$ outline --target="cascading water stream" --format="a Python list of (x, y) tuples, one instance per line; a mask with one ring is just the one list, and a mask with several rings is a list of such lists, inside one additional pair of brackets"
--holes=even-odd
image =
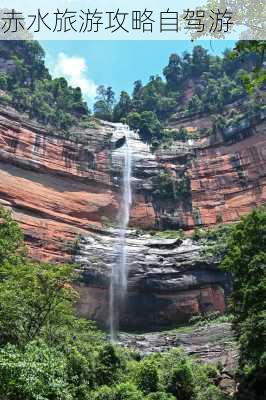
[(130, 133), (129, 128), (125, 125), (119, 129), (125, 136), (125, 143), (123, 146), (123, 166), (122, 201), (119, 216), (119, 228), (117, 248), (117, 255), (118, 253), (117, 261), (113, 263), (112, 268), (110, 291), (110, 330), (111, 340), (115, 340), (119, 329), (119, 322), (121, 307), (123, 306), (127, 289), (127, 278), (128, 274), (127, 257), (127, 249), (126, 242), (127, 230), (130, 214), (130, 209), (132, 202), (131, 180), (132, 168), (132, 156), (129, 137)]

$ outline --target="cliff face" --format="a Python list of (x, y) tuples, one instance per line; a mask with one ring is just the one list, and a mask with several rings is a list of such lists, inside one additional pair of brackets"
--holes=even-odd
[[(0, 204), (11, 208), (14, 216), (23, 228), (31, 257), (56, 262), (72, 261), (74, 252), (81, 267), (83, 282), (80, 286), (81, 298), (79, 310), (82, 315), (106, 322), (110, 266), (115, 258), (114, 243), (116, 233), (110, 226), (115, 223), (120, 205), (121, 148), (116, 148), (122, 134), (111, 124), (100, 124), (98, 129), (86, 129), (88, 144), (82, 145), (48, 134), (46, 130), (10, 110), (0, 108)], [(254, 207), (265, 202), (265, 140), (263, 135), (266, 122), (260, 120), (256, 127), (237, 143), (225, 144), (219, 136), (212, 142), (208, 139), (196, 142), (180, 143), (161, 149), (152, 154), (147, 146), (140, 142), (136, 134), (131, 134), (131, 144), (133, 151), (133, 203), (130, 222), (131, 228), (182, 227), (189, 230), (201, 225), (214, 225), (217, 221), (230, 222), (235, 221)], [(152, 237), (131, 232), (128, 242), (130, 258), (129, 295), (122, 321), (124, 326), (133, 327), (158, 326), (187, 321), (190, 316), (199, 312), (225, 309), (224, 293), (229, 289), (226, 277), (218, 270), (214, 261), (204, 259), (199, 248), (188, 239), (181, 242), (166, 242), (161, 239), (152, 242)], [(182, 198), (164, 198), (156, 195), (155, 177), (165, 171), (175, 179), (185, 176), (189, 181), (189, 187)], [(195, 126), (203, 122), (194, 121)]]
[[(121, 315), (121, 327), (136, 329), (157, 329), (162, 326), (187, 322), (192, 315), (216, 310), (221, 312), (225, 312), (225, 295), (229, 289), (229, 283), (226, 275), (217, 269), (217, 263), (203, 255), (201, 247), (190, 240), (154, 238), (148, 234), (138, 234), (134, 231), (128, 231), (127, 248), (129, 270), (128, 281), (128, 294)], [(117, 247), (117, 231), (112, 229), (104, 235), (94, 234), (80, 240), (79, 253), (75, 260), (80, 264), (83, 278), (80, 289), (82, 295), (79, 307), (80, 314), (108, 324), (109, 311), (108, 302), (109, 293), (108, 288), (113, 263), (117, 263), (119, 258)]]
[[(182, 228), (188, 230), (193, 229), (198, 226), (211, 226), (219, 222), (229, 223), (239, 220), (241, 216), (247, 214), (251, 209), (264, 203), (266, 199), (265, 176), (266, 165), (265, 160), (266, 156), (265, 149), (265, 115), (261, 115), (255, 126), (244, 131), (243, 136), (236, 142), (227, 142), (220, 136), (202, 139), (197, 141), (191, 140), (186, 143), (177, 143), (168, 146), (164, 149), (159, 149), (156, 153), (157, 169), (153, 172), (167, 171), (174, 179), (186, 176), (190, 184), (190, 191), (184, 193), (185, 197), (169, 199), (162, 198), (152, 195), (152, 178), (148, 189), (148, 177), (143, 186), (146, 196), (150, 201), (155, 214), (155, 223), (157, 227), (163, 227)], [(201, 120), (188, 121), (190, 129), (197, 130), (205, 123)]]
[[(50, 135), (41, 127), (25, 120), (18, 114), (5, 109), (0, 109), (0, 201), (3, 205), (11, 207), (17, 220), (22, 226), (29, 245), (30, 254), (35, 258), (56, 261), (69, 261), (71, 256), (73, 244), (77, 236), (91, 231), (103, 230), (105, 221), (115, 221), (118, 212), (120, 195), (119, 184), (119, 178), (121, 174), (121, 160), (113, 158), (115, 137), (111, 140), (114, 135), (113, 126), (103, 125), (97, 129), (88, 129), (86, 132), (89, 144), (85, 145), (79, 144)], [(136, 204), (137, 214), (135, 221), (136, 225), (143, 215), (150, 225), (155, 216), (143, 202), (143, 196), (139, 195), (140, 202)]]
[(30, 253), (33, 257), (58, 261), (66, 261), (70, 259), (72, 243), (78, 234), (84, 234), (91, 229), (100, 229), (102, 225), (101, 218), (105, 216), (112, 218), (116, 216), (118, 205), (118, 197), (116, 191), (112, 189), (112, 181), (108, 165), (109, 159), (108, 152), (104, 144), (107, 140), (109, 133), (108, 129), (102, 130), (91, 130), (91, 147), (86, 147), (72, 142), (47, 135), (40, 128), (17, 119), (17, 115), (2, 114), (0, 120), (0, 160), (1, 164), (0, 173), (0, 185), (1, 199), (12, 207), (15, 216), (22, 226), (29, 244)]

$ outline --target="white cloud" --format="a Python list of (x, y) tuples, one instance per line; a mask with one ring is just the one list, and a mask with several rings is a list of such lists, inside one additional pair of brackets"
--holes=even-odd
[(86, 61), (84, 58), (75, 56), (69, 56), (64, 53), (59, 53), (55, 64), (52, 70), (52, 75), (55, 77), (64, 77), (72, 87), (80, 87), (84, 96), (90, 98), (95, 98), (97, 86), (94, 81), (88, 78), (88, 69)]

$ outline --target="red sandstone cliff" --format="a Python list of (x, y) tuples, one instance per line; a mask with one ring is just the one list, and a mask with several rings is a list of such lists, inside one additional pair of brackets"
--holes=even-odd
[[(114, 221), (119, 207), (118, 170), (113, 163), (111, 155), (111, 139), (113, 130), (110, 125), (102, 125), (97, 129), (88, 129), (90, 139), (87, 146), (49, 135), (42, 127), (25, 120), (17, 114), (1, 108), (0, 113), (0, 202), (11, 207), (17, 220), (22, 226), (33, 257), (55, 261), (69, 260), (74, 241), (77, 235), (103, 228), (103, 223)], [(254, 207), (264, 203), (266, 198), (265, 181), (266, 156), (264, 131), (266, 122), (261, 122), (250, 136), (237, 143), (229, 144), (219, 143), (196, 146), (192, 160), (186, 169), (191, 181), (191, 210), (184, 210), (172, 203), (170, 212), (162, 207), (158, 210), (154, 205), (149, 192), (145, 187), (145, 173), (148, 177), (166, 169), (173, 171), (179, 168), (180, 153), (166, 150), (137, 163), (136, 172), (141, 178), (135, 189), (134, 202), (131, 214), (131, 225), (151, 228), (166, 214), (179, 226), (190, 229), (200, 224), (207, 226), (215, 224), (219, 217), (224, 222), (234, 222)]]
[(97, 140), (92, 143), (92, 148), (85, 151), (84, 146), (65, 140), (50, 136), (38, 128), (25, 123), (21, 120), (17, 120), (18, 115), (0, 114), (0, 202), (11, 207), (17, 220), (21, 225), (25, 233), (26, 240), (29, 244), (30, 253), (33, 257), (55, 261), (69, 260), (71, 246), (77, 235), (101, 227), (101, 219), (104, 215), (114, 219), (118, 205), (116, 192), (112, 190), (110, 172), (108, 168), (108, 154), (107, 149), (103, 149), (102, 143), (106, 140), (106, 131), (101, 130), (93, 132)]
[[(108, 306), (108, 291), (110, 268), (113, 259), (114, 239), (112, 232), (105, 227), (114, 223), (118, 213), (120, 200), (121, 158), (115, 144), (118, 137), (112, 125), (101, 123), (98, 129), (87, 129), (88, 144), (79, 144), (51, 135), (44, 129), (10, 110), (0, 109), (0, 204), (11, 208), (15, 218), (23, 228), (30, 255), (35, 258), (55, 262), (64, 262), (72, 259), (76, 241), (79, 236), (83, 238), (85, 244), (80, 247), (80, 263), (84, 282), (80, 286), (81, 300), (78, 308), (81, 315), (101, 321), (106, 321)], [(163, 225), (165, 220), (171, 227), (182, 227), (189, 230), (202, 225), (206, 226), (213, 225), (218, 221), (229, 222), (235, 221), (254, 207), (265, 202), (265, 122), (260, 121), (255, 130), (237, 143), (226, 144), (219, 138), (213, 143), (209, 140), (175, 145), (152, 154), (147, 146), (140, 142), (137, 135), (133, 135), (134, 169), (133, 185), (134, 195), (131, 213), (131, 226), (149, 228)], [(122, 314), (122, 325), (142, 328), (147, 325), (157, 327), (186, 321), (194, 314), (216, 310), (223, 312), (225, 308), (224, 295), (229, 288), (226, 276), (218, 270), (216, 264), (202, 258), (200, 251), (190, 241), (161, 250), (161, 240), (149, 245), (149, 237), (132, 237), (132, 266), (129, 276), (129, 293), (126, 313)], [(173, 199), (169, 202), (159, 201), (153, 195), (153, 178), (161, 171), (169, 171), (173, 176), (184, 170), (190, 179), (191, 189), (189, 201), (181, 203)], [(131, 321), (127, 321), (127, 315), (135, 316)]]

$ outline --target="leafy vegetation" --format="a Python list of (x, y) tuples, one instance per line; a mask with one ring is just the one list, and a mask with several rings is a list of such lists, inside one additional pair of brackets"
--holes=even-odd
[(0, 98), (0, 103), (7, 105), (11, 105), (19, 111), (28, 114), (29, 117), (38, 121), (46, 125), (50, 125), (59, 129), (61, 133), (67, 135), (69, 128), (80, 121), (88, 121), (90, 113), (86, 104), (83, 100), (81, 91), (79, 87), (75, 88), (70, 87), (64, 78), (52, 79), (44, 63), (44, 52), (37, 41), (22, 41), (1, 41), (0, 46), (0, 56), (9, 62), (9, 66), (5, 71), (0, 73), (0, 88), (2, 92)]
[(265, 208), (255, 210), (249, 215), (242, 219), (242, 221), (234, 226), (228, 240), (228, 247), (226, 256), (223, 261), (222, 266), (232, 274), (233, 282), (233, 290), (231, 300), (231, 311), (233, 315), (233, 326), (235, 333), (240, 345), (240, 359), (238, 375), (240, 382), (239, 392), (237, 397), (242, 400), (246, 398), (260, 400), (264, 399), (266, 394), (265, 385), (266, 361), (265, 353), (266, 343), (265, 339), (266, 323), (265, 313), (266, 307), (266, 215)]
[(113, 120), (112, 119), (112, 111), (115, 99), (115, 95), (111, 87), (106, 88), (102, 85), (100, 85), (97, 89), (97, 93), (96, 100), (97, 100), (94, 105), (94, 113), (95, 117), (101, 119), (109, 121)]
[[(172, 400), (176, 399), (201, 400), (208, 398), (212, 400), (222, 400), (226, 398), (217, 385), (219, 373), (218, 367), (204, 366), (198, 365), (177, 349), (163, 354), (155, 354), (142, 358), (107, 342), (104, 334), (97, 330), (92, 322), (77, 318), (74, 312), (74, 305), (78, 296), (71, 283), (77, 278), (71, 265), (60, 266), (34, 262), (28, 260), (21, 230), (13, 220), (9, 212), (1, 208), (0, 213), (0, 375), (1, 382), (0, 398), (4, 400), (61, 400), (65, 399), (74, 400), (122, 400)], [(241, 399), (252, 398), (262, 400), (265, 396), (264, 378), (265, 374), (265, 303), (266, 283), (265, 268), (266, 212), (263, 208), (254, 211), (240, 222), (232, 226), (221, 226), (217, 229), (197, 230), (194, 234), (194, 240), (220, 242), (226, 242), (222, 267), (232, 274), (233, 286), (230, 310), (233, 316), (221, 316), (216, 313), (194, 318), (190, 322), (197, 326), (233, 320), (233, 327), (240, 345), (240, 361), (238, 375), (240, 385), (235, 397)]]
[[(230, 224), (221, 224), (221, 220), (217, 226), (210, 228), (196, 228), (192, 235), (192, 240), (199, 242), (203, 247), (202, 252), (207, 258), (207, 256), (216, 258), (219, 261), (221, 261), (225, 255), (227, 251), (227, 241), (234, 226)], [(219, 213), (217, 215), (217, 219), (221, 218)]]
[(184, 174), (179, 177), (174, 177), (170, 172), (166, 171), (160, 173), (153, 178), (153, 195), (156, 200), (174, 200), (181, 203), (190, 202), (191, 200), (191, 189), (190, 180), (188, 176)]
[(207, 312), (206, 314), (202, 315), (196, 315), (191, 317), (189, 321), (189, 323), (196, 327), (207, 326), (211, 324), (215, 324), (228, 322), (232, 322), (232, 318), (233, 318), (231, 314), (222, 314), (218, 311), (213, 311), (215, 312)]
[[(249, 90), (245, 82), (256, 69), (256, 64), (264, 58), (260, 49), (265, 47), (259, 42), (256, 47), (254, 43), (244, 48), (240, 41), (234, 52), (226, 50), (223, 57), (209, 55), (206, 49), (198, 45), (193, 48), (192, 54), (185, 53), (181, 56), (177, 54), (170, 54), (168, 65), (163, 70), (164, 79), (159, 75), (151, 76), (149, 81), (145, 86), (139, 80), (134, 83), (132, 97), (125, 91), (121, 92), (120, 98), (115, 107), (102, 97), (102, 117), (108, 109), (108, 120), (127, 122), (131, 128), (138, 131), (142, 140), (151, 143), (155, 147), (164, 141), (186, 140), (191, 136), (187, 135), (169, 135), (169, 130), (165, 129), (169, 117), (174, 114), (176, 119), (190, 118), (196, 115), (212, 114), (218, 123), (213, 125), (212, 134), (224, 128), (226, 123), (220, 121), (219, 117), (227, 119), (227, 105), (239, 100), (244, 104), (247, 100)], [(260, 78), (257, 77), (256, 84), (257, 88), (261, 87), (265, 81), (265, 74), (264, 69), (260, 67)], [(96, 109), (95, 115), (98, 115), (98, 102), (95, 103)], [(220, 114), (224, 113), (225, 117)], [(189, 88), (189, 96), (187, 94)]]
[[(7, 211), (0, 209), (0, 399), (5, 400), (162, 400), (185, 399), (190, 400), (225, 399), (215, 380), (218, 370), (210, 372), (207, 367), (198, 365), (178, 350), (161, 355), (151, 355), (142, 359), (107, 342), (105, 335), (97, 330), (92, 322), (77, 318), (73, 310), (78, 296), (72, 285), (76, 278), (73, 266), (33, 262), (28, 259), (22, 233)], [(157, 146), (164, 141), (175, 141), (186, 142), (191, 136), (187, 129), (165, 130), (166, 121), (174, 112), (179, 119), (210, 113), (213, 117), (213, 133), (220, 133), (230, 140), (246, 127), (250, 127), (260, 111), (266, 111), (259, 89), (266, 80), (262, 65), (256, 70), (257, 57), (264, 57), (264, 47), (260, 42), (244, 44), (240, 43), (236, 46), (235, 54), (226, 51), (223, 58), (210, 56), (201, 46), (195, 46), (192, 54), (171, 55), (168, 64), (163, 70), (164, 78), (153, 76), (146, 85), (136, 80), (132, 96), (123, 91), (116, 105), (112, 88), (98, 87), (94, 113), (97, 118), (118, 121), (126, 121), (133, 129), (138, 130), (142, 140)], [(261, 400), (265, 398), (264, 379), (266, 371), (265, 340), (265, 294), (266, 286), (265, 267), (266, 213), (264, 209), (254, 211), (236, 225), (221, 225), (214, 229), (196, 229), (192, 237), (203, 244), (205, 254), (218, 257), (226, 271), (232, 274), (233, 286), (231, 309), (233, 316), (233, 326), (240, 345), (240, 362), (238, 376), (240, 384), (237, 396), (240, 400), (248, 398)], [(44, 65), (44, 53), (38, 43), (33, 41), (1, 43), (0, 51), (3, 58), (11, 61), (11, 67), (0, 75), (0, 103), (11, 106), (45, 124), (55, 126), (67, 136), (69, 128), (78, 122), (84, 126), (90, 126), (89, 113), (79, 88), (71, 88), (63, 78), (52, 79)], [(178, 203), (190, 205), (191, 195), (189, 176), (184, 173), (177, 177), (165, 172), (155, 177), (153, 183), (155, 198), (166, 202), (174, 200)], [(232, 155), (231, 162), (244, 186), (246, 180), (236, 155)], [(234, 110), (223, 113), (227, 105), (239, 99), (244, 100), (239, 113)], [(187, 84), (191, 84), (193, 95), (186, 98), (185, 93)], [(173, 233), (165, 232), (165, 237), (182, 237), (179, 231)], [(193, 322), (199, 325), (213, 319), (209, 316), (205, 316), (203, 320)], [(194, 209), (195, 220), (200, 224), (199, 210)], [(222, 224), (222, 215), (217, 213), (217, 223)], [(248, 93), (257, 96), (255, 101)]]
[[(154, 149), (163, 142), (186, 141), (192, 136), (181, 127), (179, 131), (170, 133), (167, 127), (168, 119), (174, 115), (176, 119), (190, 118), (207, 113), (213, 115), (215, 121), (212, 130), (207, 134), (220, 132), (226, 134), (231, 126), (227, 139), (237, 134), (233, 126), (241, 125), (241, 115), (236, 115), (231, 122), (225, 106), (239, 100), (244, 104), (250, 104), (248, 94), (252, 94), (251, 101), (256, 95), (255, 107), (258, 113), (265, 102), (257, 101), (259, 92), (265, 81), (265, 71), (263, 65), (265, 46), (263, 41), (239, 42), (233, 51), (226, 50), (222, 58), (208, 54), (207, 50), (200, 46), (194, 46), (192, 53), (171, 54), (168, 63), (163, 70), (163, 78), (159, 75), (151, 76), (149, 82), (144, 85), (140, 80), (135, 81), (131, 97), (126, 91), (122, 91), (117, 103), (112, 88), (100, 85), (97, 90), (96, 101), (93, 108), (95, 117), (103, 120), (128, 123), (131, 128), (138, 131), (142, 140), (153, 144)], [(0, 55), (8, 64), (1, 69), (0, 78), (0, 104), (8, 105), (49, 127), (56, 127), (59, 134), (69, 137), (71, 128), (76, 125), (82, 128), (94, 127), (87, 104), (83, 100), (80, 88), (71, 88), (64, 78), (52, 79), (44, 63), (44, 52), (38, 42), (32, 40), (10, 41), (0, 41)], [(256, 113), (255, 108), (252, 114), (241, 111), (250, 120)]]
[[(245, 37), (262, 38), (265, 30), (265, 22), (263, 10), (263, 2), (259, 1), (255, 3), (247, 1), (243, 3), (243, 0), (227, 0), (226, 4), (227, 10), (232, 9), (234, 13), (234, 28), (236, 31), (241, 28), (241, 36)], [(201, 32), (195, 32), (192, 30), (190, 34), (190, 38), (194, 40), (209, 36), (210, 40), (215, 39), (225, 39), (226, 36), (224, 30), (214, 32), (211, 28), (212, 22), (211, 20), (206, 22), (205, 29)], [(224, 0), (207, 0), (201, 4), (201, 7), (207, 10), (215, 10), (222, 9), (225, 5)], [(242, 31), (243, 27), (245, 31)]]
[[(248, 216), (242, 218), (241, 222), (233, 225), (221, 225), (214, 229), (198, 229), (194, 232), (193, 239), (205, 244), (204, 253), (217, 256), (221, 263), (223, 269), (231, 274), (233, 286), (229, 310), (231, 314), (230, 319), (233, 323), (233, 328), (240, 347), (240, 359), (237, 379), (240, 383), (236, 398), (241, 400), (250, 399), (261, 400), (265, 398), (265, 375), (266, 371), (265, 356), (265, 333), (266, 327), (265, 323), (266, 295), (266, 214), (265, 207), (253, 210)], [(195, 324), (207, 324), (205, 318), (195, 316), (191, 322)]]
[(154, 231), (150, 231), (150, 234), (156, 238), (174, 239), (184, 239), (185, 237), (184, 231), (181, 229), (177, 230), (172, 230)]
[(255, 91), (253, 90), (266, 82), (266, 72), (264, 67), (263, 69), (263, 65), (265, 57), (266, 43), (262, 39), (261, 41), (255, 40), (248, 40), (246, 41), (242, 41), (238, 42), (231, 54), (231, 58), (234, 59), (242, 57), (245, 58), (246, 55), (252, 53), (257, 55), (257, 61), (255, 66), (253, 70), (249, 73), (246, 71), (242, 71), (240, 75), (243, 84), (247, 91), (251, 94)]
[(17, 224), (13, 221), (9, 212), (1, 208), (0, 213), (0, 369), (0, 399), (5, 400), (157, 400), (191, 399), (200, 400), (208, 398), (215, 400), (226, 399), (217, 385), (218, 368), (198, 365), (177, 349), (168, 353), (147, 356), (142, 359), (137, 354), (128, 352), (106, 341), (105, 335), (98, 331), (92, 322), (77, 318), (74, 313), (74, 305), (78, 295), (72, 287), (72, 282), (76, 277), (72, 266), (54, 265), (29, 261), (26, 256), (22, 233)]

